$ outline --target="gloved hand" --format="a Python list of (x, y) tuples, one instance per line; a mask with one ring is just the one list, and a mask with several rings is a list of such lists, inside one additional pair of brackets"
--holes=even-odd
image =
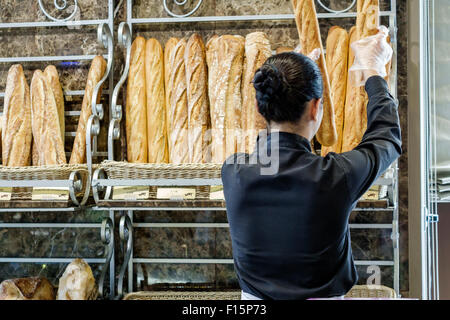
[(388, 44), (387, 39), (389, 33), (387, 28), (384, 26), (380, 26), (378, 34), (356, 41), (351, 44), (351, 47), (354, 53), (355, 57), (354, 63), (349, 70), (349, 80), (352, 85), (357, 86), (364, 86), (370, 76), (376, 74), (382, 77), (386, 77), (386, 64), (391, 60), (393, 53), (392, 47)]

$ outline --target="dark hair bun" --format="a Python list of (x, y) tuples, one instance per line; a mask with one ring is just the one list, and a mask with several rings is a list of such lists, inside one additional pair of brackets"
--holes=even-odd
[(268, 102), (272, 100), (277, 97), (279, 93), (283, 90), (282, 86), (284, 85), (282, 75), (275, 66), (269, 64), (265, 64), (259, 69), (257, 71), (254, 78), (254, 86), (260, 97), (259, 98)]
[(292, 52), (288, 52), (270, 57), (255, 74), (253, 83), (255, 88), (258, 111), (268, 122), (272, 121), (279, 122), (294, 122), (300, 119), (306, 107), (307, 102), (313, 99), (318, 99), (322, 97), (323, 89), (322, 77), (320, 70), (315, 62), (303, 55)]

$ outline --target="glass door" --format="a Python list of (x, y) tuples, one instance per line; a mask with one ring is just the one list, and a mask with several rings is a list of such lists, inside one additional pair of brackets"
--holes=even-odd
[(426, 183), (425, 216), (424, 228), (426, 245), (426, 263), (424, 275), (426, 279), (426, 299), (439, 299), (439, 272), (438, 249), (438, 226), (439, 220), (438, 203), (450, 202), (450, 31), (450, 2), (446, 0), (425, 0), (422, 5), (423, 11), (423, 30), (422, 34), (423, 48), (422, 52), (423, 66), (423, 100), (426, 118), (425, 125), (426, 165), (427, 179)]

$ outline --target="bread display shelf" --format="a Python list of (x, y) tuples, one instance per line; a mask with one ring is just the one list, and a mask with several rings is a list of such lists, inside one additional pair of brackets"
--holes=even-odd
[[(112, 74), (114, 57), (113, 52), (114, 47), (112, 34), (110, 29), (113, 24), (112, 15), (110, 20), (89, 20), (85, 25), (97, 25), (97, 40), (109, 53), (102, 56), (107, 60), (107, 66), (105, 74), (93, 89), (92, 98), (92, 113), (86, 125), (86, 152), (87, 164), (76, 166), (69, 165), (41, 167), (0, 167), (0, 188), (13, 188), (2, 193), (3, 198), (8, 200), (0, 202), (0, 211), (46, 211), (46, 209), (57, 209), (61, 211), (76, 211), (78, 207), (88, 204), (91, 178), (93, 167), (92, 160), (94, 156), (105, 156), (106, 154), (97, 151), (97, 137), (100, 131), (100, 121), (104, 115), (104, 109), (102, 104), (96, 102), (102, 87), (108, 79), (110, 80), (109, 89), (102, 91), (106, 94), (111, 95), (113, 84)], [(0, 64), (10, 63), (27, 62), (77, 61), (92, 60), (96, 55), (67, 55), (64, 56), (4, 57), (0, 57)], [(67, 189), (69, 195), (60, 202), (57, 197), (47, 197), (47, 199), (33, 199), (32, 192), (39, 188), (43, 189), (60, 188)], [(53, 23), (0, 23), (0, 29), (15, 28), (28, 28), (39, 27), (43, 24), (53, 27), (70, 26), (69, 22), (57, 21)], [(83, 96), (86, 90), (72, 90), (63, 92), (65, 96)], [(80, 111), (64, 111), (65, 117), (80, 116)], [(65, 132), (65, 136), (75, 136), (76, 132)], [(1, 91), (0, 96), (3, 100), (5, 94)], [(70, 152), (66, 152), (66, 156), (70, 156)]]
[[(221, 164), (188, 166), (141, 164), (131, 164), (123, 162), (106, 161), (94, 172), (92, 182), (93, 194), (96, 205), (95, 210), (118, 211), (122, 214), (119, 228), (120, 240), (124, 246), (124, 260), (119, 273), (117, 290), (120, 297), (124, 294), (124, 276), (128, 273), (128, 292), (133, 292), (134, 264), (139, 263), (211, 263), (215, 264), (228, 263), (215, 258), (204, 261), (192, 259), (140, 259), (133, 256), (133, 228), (171, 228), (168, 223), (159, 223), (147, 224), (133, 223), (133, 211), (147, 211), (151, 214), (156, 211), (225, 211), (226, 207), (222, 196), (208, 198), (208, 194), (217, 193), (221, 185), (220, 172)], [(198, 25), (202, 23), (215, 29), (216, 23), (233, 25), (237, 22), (274, 21), (289, 21), (295, 23), (294, 14), (243, 15), (223, 16), (200, 16), (195, 14), (202, 5), (202, 0), (192, 1), (192, 10), (184, 14), (177, 14), (171, 9), (183, 9), (184, 2), (171, 0), (171, 7), (167, 5), (169, 1), (161, 0), (161, 7), (168, 15), (164, 17), (133, 17), (136, 13), (133, 0), (126, 0), (126, 21), (119, 24), (117, 42), (125, 51), (125, 63), (121, 77), (115, 86), (111, 102), (111, 117), (108, 134), (108, 160), (114, 160), (116, 155), (114, 145), (121, 137), (122, 112), (125, 111), (125, 106), (119, 105), (118, 100), (122, 87), (126, 84), (130, 67), (130, 53), (133, 39), (139, 35), (133, 30), (135, 26), (164, 25), (172, 25), (178, 30), (191, 23)], [(394, 289), (399, 293), (398, 204), (398, 185), (397, 162), (389, 169), (390, 175), (381, 178), (375, 183), (381, 185), (385, 196), (378, 200), (362, 200), (355, 207), (355, 212), (386, 212), (392, 214), (392, 224), (362, 224), (352, 225), (351, 228), (362, 229), (392, 229), (393, 255), (392, 261), (356, 261), (357, 265), (364, 266), (373, 265), (394, 267)], [(397, 47), (396, 0), (387, 0), (390, 4), (390, 11), (380, 11), (380, 16), (388, 21), (394, 54), (390, 84), (393, 96), (397, 95)], [(317, 16), (319, 21), (325, 19), (341, 19), (356, 18), (356, 0), (348, 0), (348, 7), (340, 11), (333, 10), (324, 5), (323, 1), (315, 0), (317, 8), (322, 7)], [(188, 199), (181, 197), (177, 199), (158, 199), (158, 189), (165, 187), (195, 190), (195, 197)], [(114, 199), (113, 189), (117, 187), (129, 187), (130, 197), (122, 200)], [(222, 226), (214, 224), (205, 224), (191, 227), (217, 228)], [(174, 223), (172, 227), (188, 227), (189, 225)], [(152, 11), (157, 13), (159, 8)]]
[[(18, 56), (0, 57), (0, 65), (7, 70), (12, 63), (24, 63), (43, 68), (51, 63), (65, 65), (91, 61), (96, 55), (101, 54), (107, 62), (106, 72), (92, 92), (92, 114), (86, 126), (86, 135), (87, 165), (71, 165), (32, 167), (0, 167), (0, 196), (10, 197), (9, 201), (0, 201), (0, 213), (21, 212), (26, 214), (31, 212), (48, 213), (65, 213), (70, 218), (72, 213), (82, 211), (89, 200), (91, 175), (96, 166), (92, 164), (92, 158), (98, 156), (107, 156), (107, 152), (100, 152), (97, 148), (97, 137), (100, 131), (100, 121), (110, 105), (104, 106), (97, 101), (102, 84), (106, 89), (102, 90), (102, 94), (109, 103), (114, 85), (113, 77), (114, 49), (112, 32), (114, 25), (114, 0), (104, 0), (108, 12), (101, 11), (102, 18), (82, 19), (74, 13), (80, 13), (80, 6), (76, 1), (48, 1), (43, 5), (39, 0), (38, 21), (14, 22), (0, 23), (0, 32), (6, 37), (22, 32), (27, 35), (39, 34), (43, 31), (47, 34), (65, 34), (69, 28), (84, 28), (75, 32), (81, 37), (85, 37), (84, 29), (97, 28), (97, 41), (100, 45), (83, 41), (84, 45), (92, 51), (87, 54), (64, 55), (65, 52), (79, 52), (81, 48), (52, 48), (55, 52), (62, 55), (22, 56), (24, 52), (17, 52)], [(99, 230), (101, 241), (105, 248), (104, 257), (81, 257), (88, 263), (101, 265), (101, 271), (98, 282), (100, 296), (107, 298), (115, 296), (114, 232), (114, 214), (110, 214), (99, 223), (82, 223), (78, 222), (60, 223), (41, 223), (27, 222), (22, 223), (0, 222), (0, 229), (5, 230), (12, 228), (22, 229), (37, 228), (55, 228), (59, 229), (72, 228), (75, 233), (77, 228), (94, 228)], [(49, 264), (70, 263), (73, 259), (67, 251), (67, 257), (0, 257), (0, 263)], [(67, 190), (67, 200), (62, 201), (46, 200), (33, 200), (33, 188), (63, 188)], [(85, 90), (64, 90), (64, 95), (68, 101), (85, 96)], [(65, 110), (65, 117), (80, 117), (80, 111)], [(109, 292), (105, 291), (106, 277), (109, 273)], [(76, 131), (66, 131), (65, 136), (75, 137)], [(5, 92), (0, 92), (0, 104), (4, 104)], [(103, 53), (97, 53), (97, 48), (106, 48)], [(59, 17), (69, 12), (72, 16)], [(69, 70), (79, 71), (71, 66)], [(66, 156), (70, 157), (71, 153), (66, 151)], [(50, 15), (56, 13), (58, 17)], [(53, 8), (48, 11), (53, 3)]]

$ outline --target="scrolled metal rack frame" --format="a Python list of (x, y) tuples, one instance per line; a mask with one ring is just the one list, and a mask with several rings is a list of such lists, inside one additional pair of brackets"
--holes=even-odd
[[(70, 16), (60, 19), (62, 18), (56, 18), (49, 14), (46, 10), (42, 2), (42, 0), (38, 0), (38, 2), (40, 9), (44, 14), (45, 16), (51, 20), (58, 22), (68, 21), (74, 18), (78, 10), (79, 10), (77, 0), (73, 0), (74, 4), (73, 3), (74, 9)], [(67, 4), (67, 0), (54, 0), (54, 4), (55, 8), (61, 11), (66, 9), (68, 8)], [(63, 2), (60, 6), (59, 2)]]

